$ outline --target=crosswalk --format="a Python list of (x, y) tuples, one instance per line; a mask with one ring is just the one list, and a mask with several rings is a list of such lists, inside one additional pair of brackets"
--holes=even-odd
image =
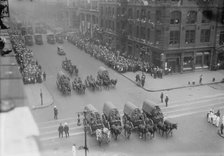
[[(202, 113), (202, 112), (206, 114), (211, 108), (215, 109), (216, 110), (224, 108), (224, 94), (216, 94), (218, 95), (213, 95), (205, 97), (192, 100), (185, 101), (181, 101), (173, 103), (168, 107), (163, 106), (161, 108), (165, 118), (176, 118), (184, 116), (188, 116), (193, 114)], [(45, 142), (45, 141), (54, 140), (58, 138), (58, 132), (57, 130), (60, 123), (64, 123), (67, 122), (69, 126), (70, 130), (69, 129), (70, 136), (84, 135), (84, 131), (83, 126), (77, 126), (77, 119), (75, 118), (66, 118), (62, 119), (54, 120), (43, 122), (38, 123), (38, 125), (40, 132), (40, 141)], [(123, 110), (120, 110), (120, 114), (123, 115)]]

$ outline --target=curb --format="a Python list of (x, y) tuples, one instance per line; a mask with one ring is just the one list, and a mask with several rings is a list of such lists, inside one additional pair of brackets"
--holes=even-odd
[[(155, 92), (164, 91), (168, 91), (178, 89), (188, 88), (192, 87), (190, 88), (202, 86), (215, 84), (224, 83), (224, 82), (220, 81), (220, 82), (207, 83), (194, 85), (188, 86), (184, 86), (169, 88), (154, 90), (147, 89), (143, 87), (140, 87), (144, 90), (150, 92)], [(136, 82), (123, 74), (110, 67), (104, 62), (98, 59), (96, 60), (98, 60), (104, 64), (106, 66), (116, 72), (121, 75), (135, 84), (136, 84)], [(79, 49), (76, 45), (75, 45), (71, 42), (68, 43), (70, 43), (76, 47), (77, 48)], [(82, 49), (80, 49), (80, 50), (84, 52), (86, 52)]]
[[(184, 86), (177, 87), (169, 88), (162, 89), (154, 90), (147, 89), (143, 87), (139, 87), (146, 91), (150, 92), (154, 92), (167, 91), (178, 89), (189, 88), (197, 87), (202, 86), (215, 84), (224, 83), (221, 81), (219, 82), (217, 82), (207, 83), (194, 85)], [(135, 84), (136, 84), (136, 82), (130, 78), (126, 76), (125, 75), (120, 73), (121, 75), (127, 79)]]
[(52, 102), (50, 104), (44, 105), (42, 105), (38, 106), (40, 105), (32, 106), (32, 108), (33, 110), (45, 108), (50, 106), (53, 105), (54, 101), (54, 98), (50, 92), (46, 84), (47, 83), (42, 82), (42, 83), (46, 88), (50, 95), (52, 99)]

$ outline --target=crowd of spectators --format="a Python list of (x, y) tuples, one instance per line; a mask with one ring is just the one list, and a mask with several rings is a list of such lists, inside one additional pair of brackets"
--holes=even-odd
[(103, 62), (108, 66), (121, 73), (127, 72), (131, 72), (142, 71), (149, 73), (154, 73), (154, 69), (156, 70), (159, 69), (152, 64), (153, 63), (147, 62), (143, 62), (140, 58), (138, 59), (134, 57), (128, 56), (120, 55), (120, 52), (118, 51), (113, 50), (107, 43), (105, 44), (96, 39), (97, 40), (90, 39), (90, 38), (83, 35), (78, 32), (67, 37), (68, 40), (76, 46), (97, 59), (101, 60)]
[(35, 83), (41, 83), (42, 81), (42, 71), (41, 67), (38, 63), (34, 58), (33, 56), (33, 52), (25, 46), (23, 39), (19, 32), (20, 31), (12, 31), (10, 32), (9, 32), (12, 45), (14, 51), (16, 55), (17, 62), (18, 62), (21, 74), (22, 75), (24, 84)]

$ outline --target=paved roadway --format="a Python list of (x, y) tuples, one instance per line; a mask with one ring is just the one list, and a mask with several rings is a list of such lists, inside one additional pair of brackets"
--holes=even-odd
[[(212, 86), (202, 86), (197, 88), (183, 89), (176, 91), (172, 91), (166, 92), (171, 96), (173, 96), (173, 102), (170, 103), (168, 108), (166, 108), (161, 104), (162, 109), (166, 117), (173, 121), (178, 123), (178, 130), (174, 132), (174, 136), (167, 139), (157, 135), (155, 139), (151, 140), (149, 138), (146, 142), (141, 140), (134, 134), (131, 140), (127, 141), (122, 137), (120, 137), (118, 142), (113, 141), (109, 144), (99, 148), (94, 137), (88, 136), (88, 144), (90, 149), (90, 153), (94, 155), (102, 155), (105, 151), (113, 153), (120, 153), (126, 155), (135, 155), (140, 152), (141, 155), (145, 155), (150, 152), (157, 155), (164, 154), (195, 153), (224, 153), (224, 144), (223, 139), (216, 134), (217, 128), (207, 123), (205, 117), (206, 112), (212, 107), (216, 109), (221, 108), (222, 112), (224, 112), (223, 108), (224, 94), (223, 90)], [(103, 102), (107, 101), (112, 101), (122, 113), (123, 106), (126, 101), (130, 101), (140, 107), (141, 107), (144, 99), (149, 98), (156, 102), (159, 102), (159, 93), (152, 93), (146, 92), (129, 81), (119, 74), (109, 69), (110, 76), (118, 79), (118, 83), (116, 89), (106, 90), (98, 92), (87, 91), (85, 95), (78, 95), (73, 91), (71, 96), (62, 96), (56, 87), (56, 75), (59, 70), (61, 70), (61, 62), (66, 57), (57, 55), (57, 46), (47, 44), (45, 40), (45, 44), (42, 46), (35, 45), (31, 48), (39, 62), (47, 73), (47, 80), (46, 85), (51, 93), (54, 97), (55, 103), (59, 109), (59, 120), (53, 120), (53, 107), (40, 110), (35, 110), (33, 113), (40, 129), (41, 135), (40, 139), (42, 143), (42, 148), (45, 154), (53, 153), (56, 155), (71, 155), (71, 146), (74, 142), (79, 145), (83, 145), (83, 127), (76, 126), (76, 112), (81, 111), (85, 105), (91, 103), (102, 113)], [(82, 51), (81, 51), (69, 43), (65, 42), (63, 46), (67, 54), (67, 58), (72, 60), (72, 62), (78, 66), (80, 75), (83, 79), (90, 73), (95, 76), (99, 67), (103, 65), (103, 64)], [(60, 122), (68, 122), (70, 129), (70, 133), (71, 137), (68, 139), (58, 139), (57, 128)], [(84, 152), (80, 151), (78, 152), (81, 154)]]

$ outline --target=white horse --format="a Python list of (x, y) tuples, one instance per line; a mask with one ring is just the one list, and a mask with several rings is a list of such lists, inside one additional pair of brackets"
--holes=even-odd
[(100, 146), (103, 141), (104, 141), (108, 143), (110, 142), (111, 137), (111, 133), (109, 129), (104, 127), (103, 129), (97, 129), (96, 132), (96, 138), (99, 143)]
[(208, 118), (207, 119), (209, 123), (211, 123), (217, 127), (219, 126), (220, 121), (220, 117), (214, 114), (213, 111), (210, 111), (208, 114)]

